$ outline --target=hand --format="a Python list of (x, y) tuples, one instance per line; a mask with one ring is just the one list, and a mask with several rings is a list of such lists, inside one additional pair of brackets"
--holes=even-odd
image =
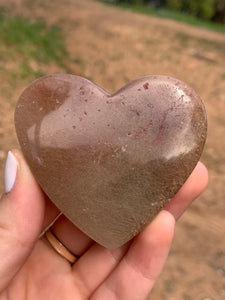
[(0, 204), (0, 299), (57, 300), (83, 300), (87, 299), (94, 300), (144, 300), (152, 288), (160, 273), (167, 257), (173, 237), (175, 222), (190, 204), (204, 189), (207, 183), (207, 171), (203, 164), (199, 163), (185, 184), (165, 209), (137, 236), (131, 241), (116, 250), (109, 250), (95, 243), (73, 225), (62, 215), (52, 227), (57, 237), (67, 248), (80, 257), (73, 266), (53, 249), (45, 237), (39, 238), (40, 233), (52, 222), (59, 213), (58, 209), (51, 202), (42, 192), (39, 186), (33, 177), (19, 150), (13, 150), (8, 157), (6, 165), (6, 189), (7, 193), (3, 195)]

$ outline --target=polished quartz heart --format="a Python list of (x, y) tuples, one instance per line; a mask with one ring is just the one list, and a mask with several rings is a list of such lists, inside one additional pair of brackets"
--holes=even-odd
[(182, 82), (174, 78), (163, 76), (149, 76), (135, 80), (116, 93), (111, 95), (86, 79), (73, 75), (57, 74), (43, 77), (31, 84), (22, 94), (17, 105), (15, 113), (15, 122), (18, 138), (25, 157), (35, 177), (45, 192), (61, 211), (79, 228), (97, 242), (108, 248), (114, 248), (120, 246), (133, 237), (166, 205), (182, 186), (199, 160), (206, 139), (206, 116), (203, 104), (194, 90)]

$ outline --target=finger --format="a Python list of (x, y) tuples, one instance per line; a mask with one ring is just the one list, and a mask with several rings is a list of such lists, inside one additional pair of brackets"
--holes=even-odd
[(54, 224), (52, 227), (52, 229), (55, 235), (60, 242), (68, 249), (74, 254), (77, 256), (81, 256), (93, 243), (93, 240), (81, 231), (69, 221), (66, 217), (62, 215)]
[(174, 232), (175, 220), (173, 216), (168, 212), (163, 210), (158, 215), (134, 240), (128, 251), (119, 264), (101, 286), (96, 290), (90, 299), (92, 300), (103, 299), (111, 300), (120, 299), (128, 299), (137, 300), (145, 299), (153, 286), (161, 271), (169, 252)]
[(187, 208), (205, 189), (207, 185), (208, 181), (208, 172), (205, 166), (200, 161), (195, 168), (192, 173), (183, 186), (165, 208), (167, 210), (173, 214), (176, 220), (180, 217)]
[(79, 285), (81, 288), (84, 296), (89, 297), (108, 276), (118, 264), (123, 257), (127, 251), (131, 242), (129, 242), (122, 246), (114, 250), (110, 250), (96, 243), (75, 263), (73, 267), (73, 271), (75, 278), (79, 281)]
[(1, 259), (0, 274), (0, 292), (4, 289), (17, 272), (23, 265), (30, 254), (40, 233), (43, 222), (45, 206), (45, 200), (43, 194), (25, 162), (25, 160), (19, 150), (15, 150), (9, 152), (6, 164), (5, 173), (5, 188), (7, 193), (2, 196), (0, 203), (0, 257), (5, 259)]

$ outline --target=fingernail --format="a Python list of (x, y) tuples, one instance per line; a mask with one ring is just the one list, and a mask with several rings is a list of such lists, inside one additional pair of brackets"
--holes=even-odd
[(7, 193), (11, 191), (14, 185), (16, 180), (18, 164), (16, 159), (12, 152), (10, 151), (9, 150), (8, 154), (5, 167), (5, 192)]

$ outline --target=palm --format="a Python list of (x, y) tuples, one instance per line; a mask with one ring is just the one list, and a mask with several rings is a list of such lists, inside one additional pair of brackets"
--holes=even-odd
[[(24, 266), (14, 279), (12, 283), (8, 288), (9, 294), (13, 296), (9, 299), (22, 299), (43, 300), (60, 299), (67, 300), (76, 299), (78, 300), (89, 299), (80, 293), (83, 292), (79, 289), (79, 285), (76, 282), (76, 277), (73, 273), (73, 269), (69, 263), (54, 252), (52, 250), (49, 246), (46, 241), (40, 240), (36, 245), (32, 254)], [(21, 294), (21, 298), (17, 297)]]

